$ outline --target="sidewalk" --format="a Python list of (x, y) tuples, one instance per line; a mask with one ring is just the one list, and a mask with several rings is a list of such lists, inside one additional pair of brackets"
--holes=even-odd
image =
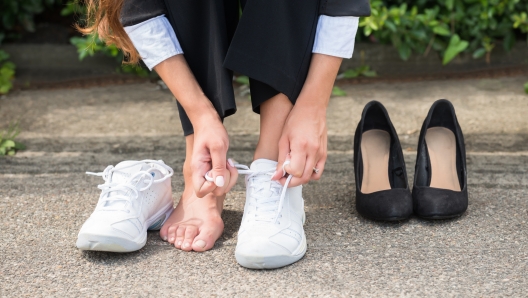
[[(20, 139), (29, 149), (11, 158), (0, 159), (0, 297), (42, 296), (172, 296), (396, 296), (525, 296), (528, 291), (528, 97), (521, 88), (527, 77), (509, 78), (441, 81), (388, 84), (383, 83), (342, 86), (349, 96), (332, 99), (328, 111), (329, 155), (323, 180), (306, 185), (304, 192), (307, 214), (306, 233), (309, 245), (307, 255), (298, 263), (282, 269), (267, 271), (255, 271), (241, 268), (234, 259), (236, 235), (242, 215), (245, 193), (242, 178), (227, 197), (224, 210), (225, 231), (212, 251), (204, 253), (184, 253), (163, 242), (155, 232), (150, 232), (146, 247), (136, 253), (120, 254), (80, 251), (74, 246), (78, 230), (98, 202), (100, 178), (85, 175), (84, 171), (102, 171), (106, 166), (127, 159), (162, 159), (176, 170), (173, 180), (173, 196), (176, 202), (184, 189), (180, 170), (184, 157), (184, 141), (174, 100), (170, 93), (149, 83), (81, 89), (16, 92), (0, 100), (0, 128), (20, 118), (22, 132)], [(410, 181), (412, 182), (418, 132), (430, 106), (437, 98), (450, 98), (454, 104), (467, 142), (468, 160), (469, 208), (465, 215), (456, 220), (426, 221), (414, 217), (402, 223), (373, 222), (360, 217), (354, 209), (355, 191), (352, 160), (353, 136), (363, 105), (374, 98), (385, 104), (402, 142)], [(258, 137), (258, 116), (253, 114), (248, 98), (238, 98), (238, 113), (225, 121), (231, 140), (230, 156), (241, 163), (250, 163)]]

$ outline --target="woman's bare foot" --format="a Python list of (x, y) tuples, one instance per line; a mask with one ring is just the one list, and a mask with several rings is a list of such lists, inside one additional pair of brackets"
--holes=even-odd
[(192, 250), (201, 252), (211, 249), (224, 230), (224, 224), (221, 218), (221, 214), (223, 207), (223, 203), (225, 196), (219, 197), (209, 194), (202, 198), (198, 198), (193, 191), (185, 191), (181, 199), (176, 208), (160, 230), (160, 235), (163, 240), (175, 245), (176, 248), (186, 251)]

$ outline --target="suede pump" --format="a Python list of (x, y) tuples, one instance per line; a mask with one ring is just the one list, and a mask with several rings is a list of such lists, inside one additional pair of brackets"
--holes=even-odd
[(354, 138), (354, 166), (356, 189), (356, 208), (359, 214), (369, 219), (387, 221), (397, 221), (409, 218), (413, 211), (412, 198), (408, 183), (404, 158), (400, 142), (385, 107), (380, 102), (371, 101), (364, 108), (361, 119), (357, 127)]
[(421, 129), (418, 145), (413, 189), (412, 191), (414, 212), (417, 216), (428, 219), (442, 219), (460, 216), (467, 210), (468, 204), (466, 154), (463, 135), (455, 113), (455, 109), (450, 101), (442, 99), (435, 102), (431, 107)]

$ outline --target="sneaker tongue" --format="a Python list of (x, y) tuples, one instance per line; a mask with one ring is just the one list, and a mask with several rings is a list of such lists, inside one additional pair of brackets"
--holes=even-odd
[(257, 159), (251, 164), (250, 169), (256, 171), (261, 171), (275, 169), (277, 165), (277, 162), (275, 161), (270, 160), (266, 159)]
[[(259, 192), (259, 196), (272, 196), (276, 195), (271, 186), (272, 184), (276, 184), (277, 182), (271, 180), (271, 176), (263, 173), (254, 178), (256, 181), (253, 183), (258, 183), (259, 187), (257, 188), (263, 188)], [(273, 174), (277, 165), (276, 161), (265, 159), (257, 159), (251, 164), (250, 169), (254, 171), (268, 171)]]
[(123, 183), (129, 180), (130, 177), (135, 173), (142, 170), (143, 169), (148, 169), (148, 165), (145, 163), (140, 163), (133, 166), (127, 167), (127, 166), (132, 164), (136, 162), (134, 161), (124, 161), (118, 164), (117, 164), (110, 180), (111, 183)]
[[(145, 163), (140, 163), (133, 166), (126, 167), (136, 162), (134, 161), (124, 161), (116, 165), (115, 170), (110, 178), (110, 183), (125, 183), (136, 173), (143, 170), (146, 171), (151, 168)], [(123, 200), (115, 200), (111, 201), (107, 201), (104, 207), (113, 207), (117, 208), (126, 206), (127, 202)], [(118, 190), (116, 191), (112, 191), (108, 193), (108, 197), (116, 195), (122, 195), (129, 196), (133, 194), (131, 190), (124, 191)], [(137, 185), (142, 179), (137, 182), (132, 182), (133, 185)]]

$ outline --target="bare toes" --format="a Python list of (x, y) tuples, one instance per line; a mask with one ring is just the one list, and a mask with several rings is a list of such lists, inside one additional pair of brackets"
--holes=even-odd
[(168, 241), (169, 230), (172, 225), (173, 224), (169, 224), (166, 222), (162, 227), (160, 230), (160, 237), (161, 237), (163, 241)]
[(192, 250), (192, 244), (194, 241), (194, 239), (198, 233), (198, 228), (194, 226), (187, 226), (186, 230), (185, 231), (185, 237), (182, 244), (181, 249), (185, 251), (189, 251)]
[(184, 239), (185, 233), (187, 226), (181, 225), (180, 225), (176, 231), (175, 238), (174, 246), (180, 250)]
[[(172, 224), (167, 228), (166, 241), (167, 241), (172, 244), (175, 241), (176, 237), (176, 232), (178, 228), (178, 225), (176, 224)], [(161, 235), (161, 232), (160, 233)], [(163, 239), (163, 236), (162, 237)]]
[(192, 248), (194, 251), (201, 252), (209, 250), (213, 247), (216, 241), (221, 235), (223, 231), (223, 223), (221, 222), (217, 224), (209, 227), (203, 228), (200, 232), (195, 238)]

